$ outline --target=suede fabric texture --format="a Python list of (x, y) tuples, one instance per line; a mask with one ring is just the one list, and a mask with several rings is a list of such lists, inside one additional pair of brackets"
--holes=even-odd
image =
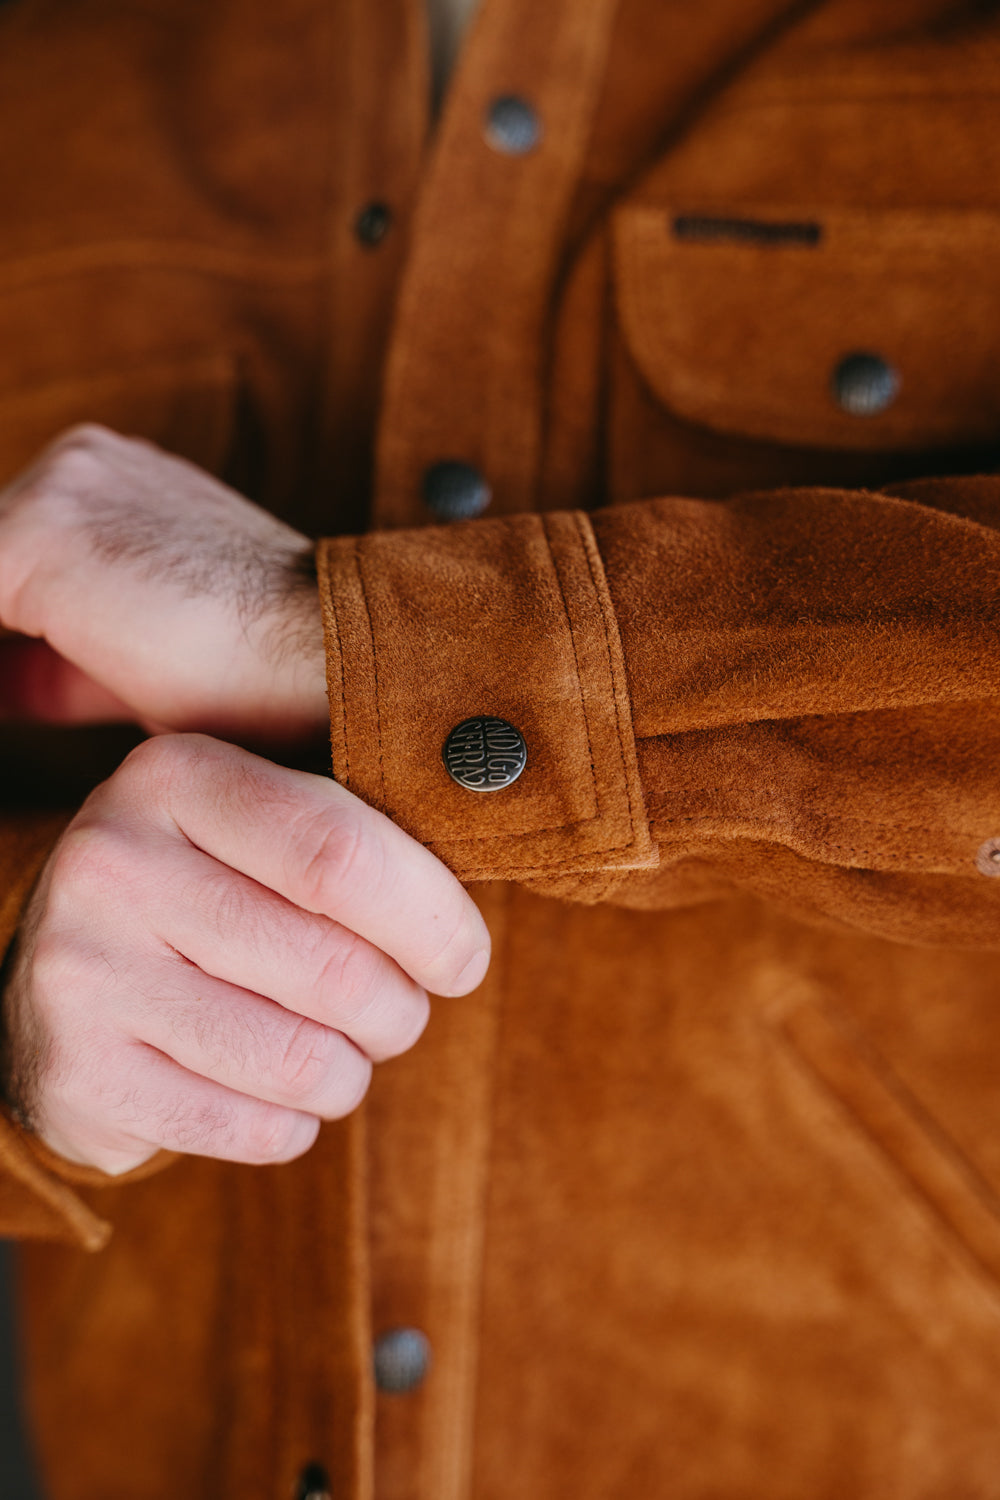
[[(998, 837), (1000, 436), (996, 347), (1000, 234), (1000, 15), (972, 0), (550, 0), (483, 0), (433, 133), (426, 24), (420, 0), (142, 0), (21, 0), (0, 11), (0, 106), (25, 149), (3, 155), (0, 245), (0, 474), (7, 476), (70, 421), (101, 420), (193, 458), (318, 537), (335, 776), (426, 842), (471, 885), (494, 935), (494, 966), (474, 997), (439, 1001), (415, 1051), (377, 1069), (368, 1103), (296, 1164), (267, 1170), (165, 1156), (119, 1182), (62, 1162), (5, 1118), (0, 1125), (0, 1230), (20, 1239), (29, 1408), (50, 1500), (296, 1500), (307, 1464), (323, 1465), (333, 1500), (600, 1500), (635, 1493), (671, 1500), (998, 1500), (1000, 1352), (1000, 882), (980, 850)], [(116, 764), (105, 740), (5, 728), (0, 933), (8, 944), (41, 864), (84, 783)], [(508, 716), (527, 736), (528, 767), (510, 792), (476, 797), (448, 780), (440, 751), (450, 727), (475, 712)], [(442, 459), (476, 464), (492, 489), (483, 518), (442, 527), (423, 504), (423, 472)], [(428, 1334), (431, 1370), (408, 1395), (374, 1391), (371, 1340), (405, 1325)], [(866, 417), (837, 406), (834, 372), (853, 353), (875, 354), (897, 371), (896, 399)], [(490, 101), (514, 93), (536, 109), (541, 137), (523, 157), (499, 152), (483, 136)], [(372, 201), (392, 212), (377, 246), (354, 231)]]

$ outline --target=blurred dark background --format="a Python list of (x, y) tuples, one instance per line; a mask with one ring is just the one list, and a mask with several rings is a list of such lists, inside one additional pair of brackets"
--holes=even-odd
[(16, 1309), (13, 1284), (14, 1246), (0, 1239), (0, 1500), (44, 1500), (35, 1477), (21, 1414), (17, 1368)]

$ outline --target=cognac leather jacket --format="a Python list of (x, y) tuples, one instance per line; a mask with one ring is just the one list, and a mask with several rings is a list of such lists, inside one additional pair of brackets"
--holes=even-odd
[[(472, 886), (495, 935), (492, 974), (473, 998), (440, 1001), (416, 1051), (379, 1069), (367, 1105), (292, 1166), (258, 1169), (187, 1157), (117, 1182), (62, 1164), (7, 1121), (0, 1142), (0, 1225), (21, 1240), (29, 1408), (52, 1500), (564, 1500), (995, 1500), (1000, 1493), (1000, 883), (992, 856), (1000, 830), (1000, 11), (956, 0), (484, 0), (432, 135), (421, 0), (16, 0), (0, 13), (0, 469), (12, 475), (49, 436), (82, 417), (141, 434), (210, 468), (318, 537), (329, 655), (334, 775), (427, 843)], [(0, 896), (4, 939), (75, 792), (82, 753), (64, 736), (28, 753), (6, 738)], [(516, 724), (528, 747), (526, 771), (510, 788), (480, 797), (447, 777), (440, 747), (456, 723), (482, 713)], [(424, 1334), (431, 1364), (406, 1392), (375, 1387), (372, 1346), (398, 1328)]]

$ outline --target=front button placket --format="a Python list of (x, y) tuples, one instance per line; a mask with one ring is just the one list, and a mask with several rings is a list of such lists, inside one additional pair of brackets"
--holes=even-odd
[[(539, 5), (536, 0), (486, 0), (466, 46), (439, 125), (412, 225), (383, 385), (372, 518), (375, 526), (410, 526), (454, 518), (475, 521), (487, 499), (489, 517), (532, 508), (541, 458), (543, 344), (568, 221), (597, 106), (618, 0)], [(413, 1317), (433, 1342), (433, 1374), (407, 1396), (379, 1392), (379, 1424), (387, 1450), (398, 1442), (415, 1458), (407, 1489), (413, 1500), (466, 1500), (471, 1491), (491, 1115), (491, 1083), (501, 990), (489, 975), (473, 1006), (446, 1006), (435, 1024), (434, 1100), (424, 1101), (415, 1076), (413, 1118), (421, 1118), (419, 1165), (427, 1191), (418, 1210), (420, 1233), (376, 1239), (376, 1298), (398, 1329)], [(441, 494), (441, 464), (463, 465), (462, 499), (440, 511), (430, 501)], [(401, 1146), (404, 1161), (415, 1146), (410, 1128)], [(503, 934), (500, 909), (490, 927)], [(406, 1074), (396, 1087), (406, 1097)]]
[(355, 219), (355, 235), (359, 242), (367, 248), (373, 248), (383, 241), (392, 224), (392, 212), (388, 205), (380, 201), (372, 201), (363, 207)]
[(489, 487), (491, 516), (533, 508), (540, 464), (543, 398), (539, 357), (559, 268), (564, 230), (581, 169), (604, 72), (609, 35), (619, 0), (589, 0), (586, 6), (508, 0), (485, 6), (468, 41), (439, 126), (415, 219), (387, 366), (378, 445), (374, 520), (382, 525), (412, 525), (429, 520), (424, 478), (434, 466), (452, 458), (481, 474)]
[(417, 1328), (404, 1327), (389, 1330), (376, 1340), (373, 1353), (374, 1372), (377, 1389), (386, 1394), (407, 1394), (417, 1389), (425, 1380), (430, 1364), (430, 1344), (425, 1334)]
[(305, 1468), (299, 1478), (294, 1500), (332, 1500), (329, 1477), (324, 1467), (317, 1463), (310, 1463)]
[(488, 145), (502, 154), (514, 156), (524, 155), (535, 148), (541, 139), (541, 124), (537, 113), (527, 101), (516, 96), (506, 95), (494, 100), (487, 111), (485, 121), (485, 137)]
[(490, 486), (480, 471), (471, 465), (457, 461), (447, 460), (432, 464), (423, 475), (422, 494), (428, 508), (437, 520), (448, 521), (471, 519), (481, 514), (488, 508), (491, 498)]

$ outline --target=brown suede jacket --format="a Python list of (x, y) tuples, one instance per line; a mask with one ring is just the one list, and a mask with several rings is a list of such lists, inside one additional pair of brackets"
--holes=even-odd
[[(30, 1406), (51, 1500), (744, 1500), (998, 1500), (1000, 1488), (1000, 885), (1000, 374), (1000, 6), (968, 0), (484, 0), (432, 136), (422, 0), (16, 0), (1, 11), (0, 478), (73, 420), (98, 420), (191, 457), (326, 541), (320, 548), (336, 776), (428, 844), (474, 888), (495, 937), (492, 974), (472, 999), (441, 1001), (416, 1051), (379, 1069), (367, 1105), (292, 1166), (256, 1170), (190, 1157), (116, 1183), (58, 1161), (6, 1121), (0, 1141), (0, 1227), (21, 1239)], [(5, 733), (0, 936), (8, 941), (34, 876), (96, 753), (91, 740)], [(447, 778), (440, 745), (471, 714), (507, 718), (525, 735), (528, 768), (508, 790), (481, 798)], [(400, 1327), (423, 1331), (432, 1355), (422, 1380), (373, 1379), (372, 1346)]]

